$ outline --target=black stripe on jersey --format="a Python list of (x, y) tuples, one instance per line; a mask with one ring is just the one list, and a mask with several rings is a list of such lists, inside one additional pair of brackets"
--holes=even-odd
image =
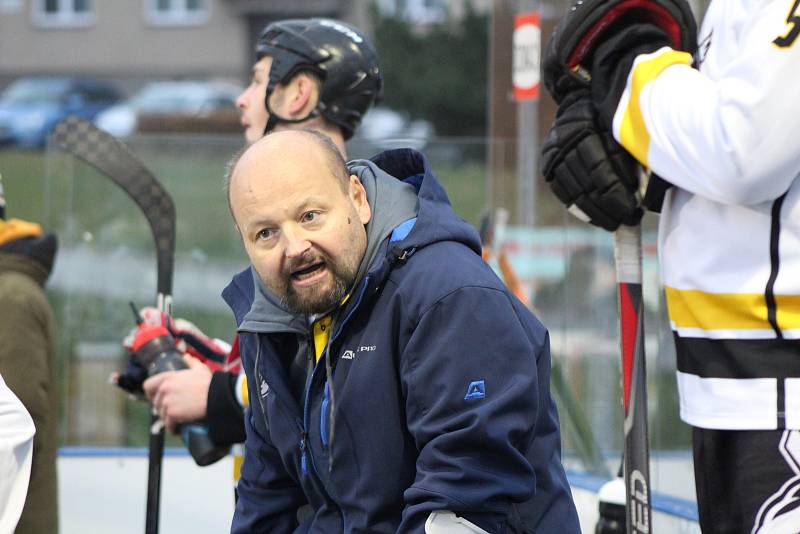
[(785, 392), (785, 382), (782, 378), (777, 381), (777, 428), (781, 429), (786, 427), (786, 415)]
[(677, 367), (679, 371), (707, 378), (732, 378), (736, 379), (755, 378), (773, 378), (800, 377), (800, 340), (777, 339), (749, 340), (686, 338), (674, 334), (677, 357)]
[(779, 339), (783, 339), (783, 335), (777, 322), (777, 317), (776, 302), (774, 292), (774, 287), (780, 267), (779, 244), (781, 226), (780, 221), (780, 216), (781, 208), (787, 193), (785, 193), (774, 201), (771, 212), (770, 258), (771, 262), (771, 270), (767, 285), (765, 289), (765, 296), (767, 307), (769, 322)]

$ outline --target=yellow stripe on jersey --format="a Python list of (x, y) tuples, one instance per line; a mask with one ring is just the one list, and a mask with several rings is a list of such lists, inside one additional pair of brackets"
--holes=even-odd
[[(667, 286), (666, 293), (669, 316), (676, 328), (697, 328), (705, 330), (771, 330), (766, 301), (764, 294), (709, 293), (697, 290), (680, 290)], [(791, 330), (800, 329), (800, 295), (775, 295), (777, 326), (783, 330)]]
[(789, 330), (800, 329), (800, 295), (776, 295), (776, 305), (777, 315), (776, 313), (778, 327), (783, 330)]
[(653, 54), (647, 59), (636, 61), (628, 83), (629, 98), (622, 120), (619, 134), (620, 144), (624, 147), (642, 164), (649, 168), (648, 155), (650, 140), (650, 135), (646, 128), (639, 100), (644, 87), (668, 67), (677, 64), (691, 65), (692, 59), (690, 54), (666, 48)]
[(681, 290), (666, 286), (666, 294), (669, 318), (676, 328), (697, 328), (705, 330), (771, 330), (772, 328), (768, 320), (766, 300), (764, 294), (707, 293), (699, 290)]

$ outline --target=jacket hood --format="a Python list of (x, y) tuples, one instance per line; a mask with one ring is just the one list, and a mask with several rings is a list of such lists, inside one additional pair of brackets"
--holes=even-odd
[(421, 153), (413, 149), (396, 149), (380, 153), (369, 160), (390, 175), (415, 186), (417, 190), (418, 208), (418, 216), (412, 231), (397, 245), (406, 249), (417, 249), (441, 241), (456, 241), (464, 244), (480, 255), (481, 251), (480, 239), (476, 229), (458, 216), (454, 211), (445, 190), (434, 174), (426, 157)]
[(57, 248), (57, 239), (54, 233), (44, 233), (40, 225), (18, 219), (10, 219), (8, 220), (0, 220), (0, 270), (12, 270), (24, 273), (35, 279), (40, 285), (44, 285), (52, 270)]
[[(457, 241), (465, 244), (480, 255), (480, 240), (475, 229), (458, 217), (454, 212), (445, 191), (432, 172), (426, 157), (411, 148), (383, 152), (368, 160), (353, 160), (347, 164), (352, 174), (357, 175), (364, 185), (373, 216), (367, 226), (367, 249), (360, 265), (355, 285), (358, 286), (367, 273), (382, 280), (388, 273), (389, 262), (383, 260), (386, 254), (392, 253), (399, 257), (403, 250), (412, 251), (439, 241)], [(233, 310), (240, 330), (264, 332), (286, 331), (305, 332), (310, 318), (294, 314), (281, 307), (279, 301), (266, 287), (255, 270), (251, 267), (236, 276), (222, 294)], [(391, 246), (384, 248), (387, 238)]]
[(0, 246), (0, 273), (7, 272), (14, 272), (21, 273), (30, 277), (36, 281), (40, 286), (44, 286), (50, 274), (51, 270), (38, 261), (27, 255), (15, 252), (6, 251), (4, 246)]

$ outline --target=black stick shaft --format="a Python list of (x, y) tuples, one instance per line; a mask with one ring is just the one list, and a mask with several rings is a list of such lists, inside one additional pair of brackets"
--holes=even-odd
[(145, 530), (146, 534), (157, 534), (159, 527), (160, 491), (161, 473), (164, 445), (164, 430), (163, 423), (157, 415), (153, 414), (151, 418), (148, 457), (148, 483), (146, 511), (146, 519)]
[(622, 357), (624, 424), (624, 476), (626, 491), (627, 534), (647, 534), (652, 532), (651, 493), (650, 489), (646, 378), (644, 340), (644, 330), (642, 314), (642, 266), (641, 227), (622, 226), (615, 232), (615, 256), (619, 289), (620, 336)]
[[(149, 458), (147, 504), (146, 513), (146, 534), (158, 534), (159, 524), (161, 470), (162, 466), (165, 436), (164, 424), (157, 414), (153, 413), (151, 419), (148, 454)], [(169, 317), (171, 316), (171, 296), (159, 293), (157, 299), (157, 308)]]

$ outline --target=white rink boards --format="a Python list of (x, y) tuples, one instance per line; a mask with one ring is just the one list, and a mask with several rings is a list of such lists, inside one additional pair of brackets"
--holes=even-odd
[[(60, 531), (64, 533), (98, 534), (112, 532), (116, 534), (141, 534), (144, 530), (147, 478), (147, 453), (143, 448), (65, 448), (60, 450), (58, 461), (60, 524)], [(228, 532), (234, 508), (232, 484), (232, 457), (227, 457), (210, 466), (199, 468), (182, 449), (167, 449), (162, 470), (160, 521), (160, 532), (166, 534), (188, 532), (195, 534), (216, 534)], [(700, 532), (696, 522), (686, 517), (693, 515), (680, 508), (684, 502), (660, 498), (657, 493), (654, 504), (653, 531), (662, 534), (696, 534)], [(569, 472), (583, 533), (592, 534), (597, 517), (597, 489), (602, 482), (595, 477)], [(675, 470), (674, 462), (669, 471)]]

